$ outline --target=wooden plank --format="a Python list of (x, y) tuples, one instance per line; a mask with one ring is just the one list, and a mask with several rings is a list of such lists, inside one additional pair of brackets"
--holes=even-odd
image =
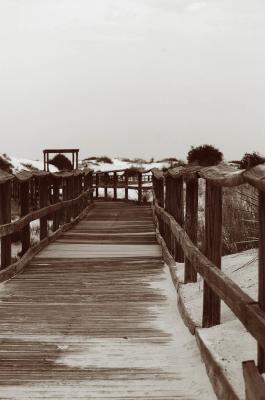
[[(97, 203), (94, 210), (70, 232), (89, 234), (91, 225), (95, 226), (98, 239), (105, 233), (105, 223), (116, 231), (113, 244), (120, 256), (113, 258), (67, 258), (56, 257), (55, 253), (47, 259), (40, 252), (22, 273), (7, 282), (0, 294), (0, 351), (1, 359), (0, 382), (1, 398), (21, 400), (32, 399), (76, 399), (155, 400), (197, 398), (205, 389), (209, 400), (215, 398), (200, 360), (195, 341), (186, 336), (186, 329), (177, 319), (176, 294), (168, 271), (160, 255), (147, 257), (144, 251), (146, 245), (144, 235), (142, 244), (137, 245), (137, 255), (132, 251), (132, 257), (122, 257), (129, 245), (121, 246), (119, 228), (123, 225), (129, 233), (132, 228), (141, 237), (141, 228), (148, 222), (151, 235), (155, 235), (155, 227), (150, 219), (152, 215), (150, 207), (134, 205), (130, 203)], [(190, 374), (182, 371), (190, 371), (191, 367), (194, 373), (193, 384), (190, 386)], [(185, 359), (179, 355), (183, 348), (187, 349)], [(66, 244), (55, 242), (50, 248)], [(80, 248), (77, 243), (72, 243), (72, 252), (76, 244)]]
[[(198, 219), (198, 179), (196, 176), (186, 180), (186, 207), (185, 226), (185, 230), (187, 234), (193, 243), (193, 244), (197, 246)], [(197, 280), (197, 274), (196, 270), (191, 263), (187, 257), (185, 257), (185, 268), (184, 281), (185, 283), (196, 282)]]
[[(171, 178), (172, 182), (172, 190), (171, 188), (172, 193), (171, 198), (172, 196), (171, 215), (173, 216), (180, 226), (184, 226), (184, 205), (183, 182), (183, 176), (178, 176), (180, 177), (175, 176), (174, 178)], [(175, 252), (174, 257), (177, 262), (181, 262), (181, 264), (184, 260), (183, 250), (176, 240), (175, 241)]]
[(256, 367), (255, 362), (251, 360), (242, 363), (245, 382), (245, 384), (246, 400), (265, 400), (265, 382), (261, 375)]
[[(29, 181), (26, 180), (21, 182), (20, 187), (20, 203), (21, 209), (20, 214), (21, 218), (29, 213), (29, 199), (30, 194), (29, 191)], [(30, 227), (28, 223), (22, 230), (21, 232), (22, 252), (22, 256), (26, 253), (30, 246)]]
[(230, 165), (224, 164), (220, 164), (218, 165), (204, 168), (199, 171), (199, 175), (213, 184), (217, 186), (229, 187), (238, 186), (246, 182), (245, 181), (243, 175), (244, 170), (239, 170)]
[(142, 202), (142, 172), (138, 172), (138, 176), (137, 174), (138, 178), (138, 204), (141, 204)]
[[(260, 308), (265, 312), (265, 192), (261, 191), (259, 193), (259, 262), (258, 285), (258, 300)], [(265, 353), (262, 347), (258, 345), (258, 366), (260, 373), (265, 373)]]
[(15, 178), (14, 177), (12, 174), (8, 173), (7, 172), (0, 169), (0, 184), (3, 184), (9, 181), (11, 181)]
[[(205, 217), (205, 255), (217, 268), (221, 269), (222, 245), (222, 188), (215, 186), (207, 180), (206, 183)], [(221, 304), (220, 299), (208, 285), (206, 281), (204, 281), (203, 304), (203, 312), (202, 323), (203, 327), (209, 327), (220, 324), (220, 320)]]
[(172, 233), (182, 246), (185, 255), (190, 261), (199, 274), (203, 277), (209, 286), (228, 306), (248, 330), (256, 339), (265, 350), (265, 313), (256, 306), (255, 305), (255, 301), (249, 296), (236, 284), (229, 278), (203, 254), (199, 250), (192, 242), (182, 227), (163, 209), (156, 204), (155, 207), (156, 213), (161, 216), (166, 224), (170, 224)]
[[(6, 179), (5, 183), (1, 183), (0, 186), (0, 224), (5, 224), (11, 222), (11, 181)], [(11, 264), (11, 235), (1, 239), (1, 269), (5, 268)]]
[(265, 165), (263, 164), (261, 164), (243, 172), (243, 176), (245, 181), (258, 189), (262, 191), (265, 191)]
[[(40, 208), (46, 207), (48, 204), (48, 188), (49, 182), (47, 178), (43, 178), (39, 181), (40, 193)], [(47, 237), (48, 231), (47, 220), (47, 216), (44, 216), (40, 218), (40, 240), (41, 240)]]

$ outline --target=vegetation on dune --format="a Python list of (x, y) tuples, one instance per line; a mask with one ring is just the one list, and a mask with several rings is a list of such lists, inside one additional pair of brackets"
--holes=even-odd
[(245, 153), (241, 160), (239, 165), (240, 169), (247, 169), (255, 166), (260, 164), (264, 164), (265, 162), (265, 157), (261, 156), (258, 152), (254, 152), (252, 153)]
[(49, 162), (49, 164), (53, 165), (59, 169), (57, 170), (73, 170), (73, 166), (70, 160), (64, 155), (60, 153), (60, 154), (55, 155)]
[(219, 164), (223, 159), (223, 155), (221, 151), (211, 145), (206, 144), (196, 147), (192, 146), (190, 151), (188, 153), (187, 160), (189, 164), (198, 164), (202, 166), (210, 166)]
[(83, 161), (96, 161), (98, 163), (104, 163), (113, 164), (113, 163), (112, 159), (106, 156), (102, 156), (98, 157), (96, 156), (92, 156), (87, 158)]

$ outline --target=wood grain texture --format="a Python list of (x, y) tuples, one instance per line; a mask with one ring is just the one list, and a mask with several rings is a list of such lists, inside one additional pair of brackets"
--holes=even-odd
[[(259, 262), (258, 285), (258, 300), (260, 308), (265, 312), (265, 192), (261, 191), (259, 193)], [(263, 373), (265, 372), (265, 352), (259, 345), (258, 350), (258, 367), (260, 372)]]
[[(197, 367), (194, 362), (195, 347), (191, 349), (191, 338), (185, 341), (182, 334), (177, 338), (175, 320), (177, 312), (175, 294), (169, 273), (162, 260), (160, 247), (155, 240), (155, 230), (150, 207), (126, 203), (98, 203), (91, 213), (75, 227), (35, 257), (23, 272), (7, 282), (0, 290), (0, 355), (1, 359), (0, 380), (0, 397), (4, 399), (28, 400), (33, 399), (90, 399), (165, 400), (206, 398), (199, 395), (207, 383), (193, 377), (190, 383), (190, 375)], [(189, 368), (183, 370), (184, 360), (178, 355), (185, 342), (187, 356), (191, 359)], [(130, 244), (120, 242), (124, 238), (130, 238)]]
[(238, 186), (245, 183), (243, 174), (244, 170), (239, 170), (229, 165), (225, 164), (220, 164), (218, 165), (204, 168), (199, 171), (199, 175), (203, 178), (215, 185), (219, 186), (228, 187)]
[(265, 400), (265, 382), (261, 375), (259, 373), (258, 369), (257, 369), (254, 361), (250, 360), (251, 361), (246, 361), (242, 363), (245, 382), (245, 384), (246, 400)]
[(190, 261), (198, 273), (202, 276), (209, 286), (220, 299), (224, 301), (246, 328), (259, 343), (261, 347), (265, 350), (265, 313), (254, 300), (254, 299), (249, 296), (235, 283), (229, 278), (211, 261), (204, 255), (199, 250), (192, 242), (183, 228), (175, 221), (173, 217), (169, 214), (161, 207), (155, 204), (155, 211), (157, 215), (159, 215), (164, 223), (170, 226), (172, 233), (181, 245), (185, 255)]

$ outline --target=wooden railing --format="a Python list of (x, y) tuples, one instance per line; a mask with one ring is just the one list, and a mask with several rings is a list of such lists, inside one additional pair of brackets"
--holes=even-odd
[[(185, 283), (197, 281), (197, 272), (203, 277), (204, 281), (202, 321), (202, 327), (209, 327), (220, 324), (221, 302), (222, 299), (257, 341), (258, 345), (258, 368), (261, 373), (265, 372), (265, 165), (260, 165), (246, 171), (238, 170), (226, 165), (203, 168), (198, 166), (181, 167), (170, 170), (164, 174), (158, 170), (153, 170), (154, 208), (160, 233), (172, 257), (179, 262), (185, 261)], [(222, 188), (237, 186), (245, 183), (255, 186), (259, 193), (259, 263), (258, 302), (245, 293), (240, 287), (221, 271), (222, 243)], [(199, 249), (197, 245), (198, 211), (198, 178), (206, 180), (205, 205), (205, 222), (204, 255)], [(184, 206), (184, 182), (186, 186), (185, 207)], [(244, 371), (247, 376), (248, 367), (244, 366)], [(254, 400), (261, 397), (250, 397)], [(265, 393), (265, 387), (263, 383), (263, 390)], [(184, 208), (186, 210), (184, 219)], [(250, 373), (253, 374), (253, 367)]]
[[(32, 173), (26, 171), (20, 172), (14, 175), (0, 171), (0, 228), (1, 250), (1, 260), (0, 281), (10, 278), (24, 267), (34, 255), (50, 242), (54, 240), (63, 232), (68, 229), (81, 219), (93, 202), (93, 172), (89, 170), (80, 171), (76, 170), (71, 172), (50, 173), (42, 171)], [(22, 245), (21, 258), (12, 264), (11, 244), (13, 235), (20, 238)], [(30, 232), (30, 222), (40, 219), (39, 230), (39, 242), (31, 247)], [(12, 221), (12, 207), (15, 198), (19, 204), (20, 212), (20, 218)], [(48, 220), (52, 223), (51, 232), (49, 232), (49, 225)]]
[[(100, 198), (105, 200), (112, 199), (112, 200), (123, 199), (127, 201), (131, 199), (130, 198), (129, 191), (138, 191), (137, 199), (139, 204), (146, 202), (147, 198), (146, 198), (145, 194), (152, 189), (152, 176), (149, 171), (141, 170), (141, 169), (132, 171), (129, 169), (122, 170), (108, 171), (102, 172), (98, 172), (94, 173), (93, 178), (94, 185), (95, 189), (95, 198), (100, 200)], [(117, 191), (123, 188), (121, 197), (119, 192)]]

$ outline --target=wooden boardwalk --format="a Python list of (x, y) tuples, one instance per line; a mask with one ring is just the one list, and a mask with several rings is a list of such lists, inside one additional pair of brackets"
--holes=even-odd
[(204, 368), (201, 363), (195, 341), (183, 325), (176, 308), (176, 294), (169, 273), (162, 260), (160, 247), (157, 245), (150, 207), (118, 202), (99, 202), (86, 218), (39, 254), (22, 273), (0, 287), (0, 399), (131, 399), (168, 399), (215, 399)]

